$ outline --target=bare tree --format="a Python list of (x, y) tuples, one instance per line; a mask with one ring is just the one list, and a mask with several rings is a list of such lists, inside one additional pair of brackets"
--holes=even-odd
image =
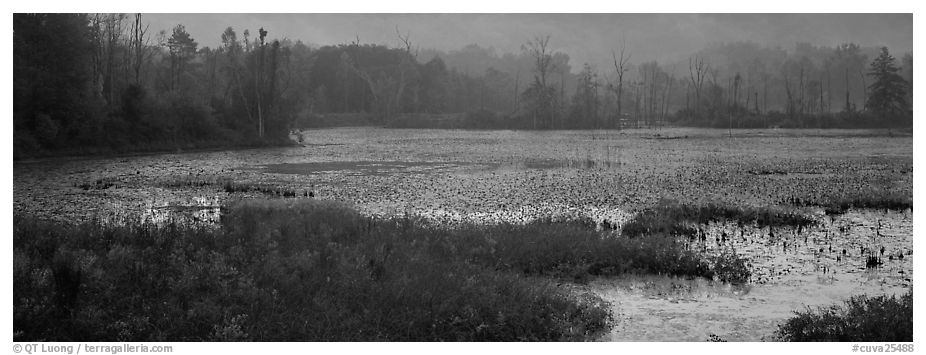
[(537, 129), (536, 109), (539, 109), (541, 113), (545, 113), (550, 116), (546, 118), (548, 128), (555, 120), (555, 112), (551, 101), (555, 100), (555, 96), (551, 96), (551, 91), (556, 89), (550, 88), (547, 83), (547, 77), (556, 68), (549, 47), (549, 43), (550, 35), (545, 36), (538, 36), (531, 40), (521, 47), (525, 51), (534, 59), (534, 64), (535, 79), (534, 88), (538, 96), (536, 104), (540, 106), (535, 108), (534, 121), (534, 128)]
[(762, 111), (766, 113), (768, 112), (768, 83), (770, 75), (767, 73), (763, 73), (763, 106)]
[(733, 85), (732, 105), (730, 113), (730, 130), (729, 132), (731, 138), (732, 136), (732, 131), (734, 115), (737, 110), (738, 100), (738, 91), (741, 79), (741, 75), (738, 71), (733, 79), (732, 87)]
[(820, 96), (819, 98), (820, 106), (820, 110), (821, 117), (824, 112), (824, 107), (825, 103), (824, 98), (824, 89), (823, 82), (824, 84), (824, 79), (821, 74), (821, 77), (819, 83), (819, 92)]
[[(253, 118), (250, 105), (244, 92), (240, 76), (240, 69), (238, 61), (241, 51), (241, 47), (236, 34), (232, 27), (228, 27), (222, 34), (223, 49), (226, 53), (228, 57), (228, 61), (225, 70), (231, 74), (234, 84), (245, 107), (245, 112), (247, 113), (249, 121), (253, 122)], [(231, 81), (226, 91), (226, 96), (232, 85)]]
[(109, 104), (113, 104), (115, 100), (115, 55), (117, 48), (117, 42), (119, 42), (122, 31), (122, 25), (125, 15), (123, 14), (108, 14), (103, 20), (106, 43), (106, 74), (103, 83), (106, 99)]
[(867, 88), (868, 90), (867, 84), (865, 78), (866, 76), (864, 72), (864, 68), (860, 68), (859, 70), (860, 78), (861, 76), (862, 87), (863, 101), (861, 102), (867, 102), (868, 100), (868, 95)]
[[(372, 100), (371, 105), (377, 113), (381, 114), (381, 118), (386, 118), (389, 114), (389, 103), (391, 95), (390, 90), (391, 84), (389, 79), (384, 73), (380, 72), (378, 76), (374, 77), (371, 73), (360, 66), (359, 61), (359, 50), (355, 54), (358, 58), (354, 58), (349, 54), (341, 58), (350, 70), (367, 84)], [(360, 40), (358, 35), (355, 42), (352, 42), (349, 47), (354, 48), (360, 48)], [(361, 107), (365, 106), (362, 101)], [(361, 95), (362, 100), (365, 95)]]
[(620, 129), (620, 120), (622, 116), (623, 83), (624, 74), (628, 71), (627, 65), (630, 59), (631, 55), (629, 54), (625, 57), (626, 42), (624, 38), (622, 42), (620, 53), (620, 57), (618, 58), (612, 49), (612, 56), (613, 62), (618, 78), (618, 83), (616, 92), (617, 98), (616, 97), (617, 107), (617, 118), (618, 120), (617, 125)]
[(850, 96), (849, 75), (849, 69), (848, 66), (845, 70), (845, 81), (846, 85), (845, 104), (845, 111), (848, 112), (852, 111), (852, 108), (850, 104)]
[(759, 103), (758, 96), (758, 91), (754, 91), (754, 110), (757, 116), (758, 114), (759, 116), (759, 108), (758, 101)]
[[(744, 109), (743, 111), (748, 114), (749, 109), (749, 105), (753, 96), (749, 94), (753, 91), (751, 86), (747, 86), (744, 90), (744, 95), (746, 100), (744, 104)], [(748, 83), (748, 78), (747, 81)]]
[(685, 99), (686, 97), (685, 105), (685, 109), (686, 113), (689, 112), (690, 108), (690, 95), (691, 85), (690, 81), (686, 80), (686, 93)]
[(784, 83), (786, 94), (787, 99), (786, 110), (790, 118), (793, 119), (795, 110), (794, 105), (793, 97), (790, 85), (790, 78), (789, 80), (790, 75), (789, 75), (786, 70), (783, 74)]
[(565, 117), (566, 104), (565, 93), (565, 79), (566, 71), (565, 66), (560, 68), (560, 84), (561, 82), (560, 91), (559, 109), (560, 113), (560, 128), (563, 128), (563, 117)]
[(826, 92), (827, 98), (826, 111), (827, 113), (831, 112), (832, 108), (832, 82), (830, 72), (831, 63), (827, 60), (825, 65), (826, 79), (826, 86), (827, 84)]
[(149, 25), (147, 23), (142, 29), (141, 22), (142, 16), (140, 13), (136, 13), (133, 28), (133, 38), (132, 42), (134, 51), (134, 61), (135, 85), (141, 85), (141, 73), (142, 65), (146, 56), (146, 49), (149, 44), (150, 36), (146, 35), (148, 34)]
[(93, 87), (93, 93), (95, 98), (103, 98), (103, 58), (105, 50), (104, 43), (105, 43), (103, 25), (104, 19), (102, 14), (94, 14), (90, 19), (90, 33), (93, 47), (91, 53), (91, 80)]
[(798, 108), (799, 112), (798, 117), (801, 123), (802, 129), (805, 125), (804, 118), (805, 107), (804, 96), (804, 84), (803, 80), (804, 76), (804, 67), (802, 62), (800, 67), (799, 76), (799, 95)]
[(514, 113), (517, 114), (520, 109), (520, 103), (519, 99), (520, 95), (519, 86), (520, 82), (520, 68), (519, 66), (516, 72), (516, 73), (514, 89)]
[(399, 76), (394, 101), (394, 107), (401, 105), (403, 94), (407, 85), (407, 72), (414, 69), (415, 58), (417, 58), (417, 49), (413, 55), (412, 52), (412, 44), (410, 40), (410, 35), (408, 32), (403, 36), (399, 31), (398, 25), (395, 27), (396, 33), (405, 51), (404, 55), (403, 55), (399, 64)]
[(696, 116), (700, 117), (701, 92), (708, 68), (705, 66), (703, 58), (696, 57), (692, 59), (690, 56), (689, 61), (689, 74), (691, 83), (695, 90), (695, 112)]
[[(663, 123), (667, 121), (667, 117), (668, 111), (669, 101), (671, 97), (671, 91), (674, 77), (670, 76), (666, 73), (666, 87), (663, 93), (663, 100), (662, 119)], [(674, 72), (674, 67), (673, 70)]]
[(650, 91), (650, 126), (652, 127), (657, 119), (657, 107), (658, 103), (657, 94), (657, 87), (658, 81), (657, 77), (658, 63), (655, 61), (653, 61), (652, 70), (651, 69), (652, 77)]

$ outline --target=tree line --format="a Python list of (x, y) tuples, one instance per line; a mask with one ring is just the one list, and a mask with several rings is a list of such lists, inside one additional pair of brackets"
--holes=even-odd
[(231, 26), (221, 33), (222, 45), (217, 48), (201, 47), (181, 23), (167, 31), (152, 33), (141, 14), (14, 14), (14, 156), (33, 156), (48, 153), (77, 153), (140, 150), (158, 150), (218, 146), (274, 144), (284, 142), (291, 122), (305, 105), (311, 53), (307, 47), (268, 37), (269, 32), (261, 27), (253, 36), (248, 29), (239, 35)]
[(412, 35), (395, 28), (396, 46), (354, 42), (313, 48), (299, 41), (273, 37), (269, 29), (238, 31), (230, 26), (218, 35), (222, 43), (216, 48), (200, 46), (182, 24), (154, 34), (140, 14), (14, 14), (14, 156), (27, 156), (51, 152), (77, 152), (173, 149), (191, 147), (270, 144), (283, 142), (292, 127), (339, 123), (353, 117), (365, 124), (405, 127), (429, 126), (448, 119), (453, 127), (536, 129), (619, 128), (672, 124), (723, 127), (825, 127), (909, 125), (912, 119), (912, 54), (905, 54), (899, 64), (886, 48), (864, 48), (852, 43), (822, 48), (799, 42), (793, 50), (763, 47), (749, 42), (713, 44), (680, 62), (643, 61), (631, 63), (632, 51), (624, 39), (612, 52), (608, 69), (585, 64), (574, 74), (568, 54), (557, 51), (549, 35), (526, 40), (519, 53), (497, 54), (494, 49), (472, 45), (450, 52), (418, 48)]

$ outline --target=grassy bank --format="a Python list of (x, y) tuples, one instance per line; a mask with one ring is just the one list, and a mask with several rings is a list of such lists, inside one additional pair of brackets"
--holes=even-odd
[(737, 258), (706, 258), (680, 247), (674, 237), (655, 234), (646, 238), (623, 238), (593, 231), (593, 224), (585, 221), (563, 222), (541, 221), (526, 225), (470, 226), (447, 230), (410, 218), (379, 220), (361, 216), (354, 209), (337, 203), (303, 199), (241, 202), (226, 208), (221, 227), (210, 229), (171, 223), (164, 225), (140, 224), (114, 226), (91, 222), (74, 225), (51, 224), (20, 216), (14, 216), (14, 326), (17, 340), (147, 341), (158, 340), (488, 340), (584, 340), (609, 327), (608, 305), (595, 296), (577, 291), (561, 281), (585, 281), (589, 276), (637, 272), (712, 277), (731, 269)]
[(439, 250), (448, 251), (424, 231), (398, 221), (375, 221), (362, 217), (349, 208), (337, 204), (307, 201), (251, 202), (230, 207), (219, 231), (175, 224), (111, 226), (88, 222), (75, 226), (49, 224), (20, 217), (14, 218), (14, 324), (16, 340), (96, 341), (215, 340), (309, 341), (353, 340), (581, 340), (606, 327), (610, 316), (602, 300), (512, 272), (500, 272), (454, 257), (446, 258)]
[(899, 297), (876, 296), (878, 297), (856, 296), (845, 301), (843, 305), (836, 305), (795, 312), (795, 316), (779, 326), (778, 337), (786, 341), (823, 341), (856, 342), (860, 341), (873, 342), (913, 342), (913, 295), (912, 290)]

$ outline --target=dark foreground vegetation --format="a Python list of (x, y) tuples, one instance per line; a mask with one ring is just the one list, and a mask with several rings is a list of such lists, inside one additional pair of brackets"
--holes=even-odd
[(913, 294), (912, 290), (899, 297), (876, 296), (878, 297), (855, 296), (845, 301), (845, 305), (836, 305), (796, 312), (795, 316), (786, 321), (783, 325), (779, 326), (778, 335), (784, 341), (827, 341), (850, 342), (866, 341), (871, 342), (913, 342)]
[(593, 222), (538, 221), (527, 225), (469, 226), (448, 230), (412, 218), (376, 219), (365, 217), (341, 204), (305, 199), (241, 202), (226, 208), (220, 228), (196, 227), (177, 223), (110, 225), (95, 221), (67, 226), (14, 215), (14, 328), (16, 340), (96, 341), (209, 340), (584, 340), (608, 328), (611, 321), (608, 305), (597, 297), (577, 291), (568, 281), (583, 282), (591, 276), (638, 272), (734, 279), (729, 273), (744, 262), (734, 256), (708, 257), (683, 249), (675, 237), (656, 233), (643, 237), (626, 238), (595, 231)]

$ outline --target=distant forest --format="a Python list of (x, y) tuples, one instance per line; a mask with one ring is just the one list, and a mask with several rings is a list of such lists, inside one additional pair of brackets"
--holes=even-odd
[(152, 32), (140, 14), (14, 14), (14, 157), (68, 154), (284, 144), (291, 129), (343, 125), (368, 125), (415, 128), (524, 129), (568, 129), (648, 127), (671, 125), (734, 128), (908, 127), (912, 125), (912, 53), (897, 59), (885, 48), (867, 48), (849, 42), (826, 48), (798, 42), (793, 49), (769, 48), (750, 42), (712, 44), (683, 60), (667, 63), (637, 59), (627, 41), (618, 41), (608, 68), (596, 68), (586, 63), (574, 69), (567, 54), (556, 51), (555, 37), (539, 36), (525, 42), (520, 53), (497, 53), (494, 49), (472, 45), (450, 52), (419, 48), (412, 34), (395, 29), (398, 47), (356, 42), (312, 47), (296, 40), (274, 38), (271, 29), (225, 29), (218, 48), (201, 47), (181, 23), (168, 31)]

